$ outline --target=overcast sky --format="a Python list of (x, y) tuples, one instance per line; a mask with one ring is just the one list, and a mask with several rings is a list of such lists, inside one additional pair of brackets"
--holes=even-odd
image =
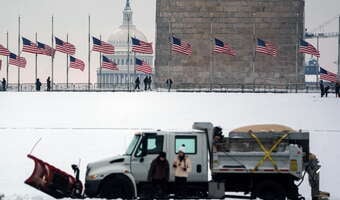
[[(87, 62), (87, 33), (88, 35), (87, 17), (90, 13), (92, 24), (91, 22), (92, 35), (98, 36), (101, 34), (105, 41), (110, 35), (122, 22), (122, 12), (126, 0), (30, 0), (2, 0), (0, 11), (0, 44), (6, 45), (6, 31), (9, 31), (9, 49), (13, 52), (17, 53), (17, 36), (18, 28), (17, 21), (18, 15), (22, 16), (21, 34), (29, 39), (34, 40), (34, 35), (37, 31), (39, 41), (49, 44), (51, 43), (51, 15), (55, 15), (55, 35), (62, 39), (66, 39), (66, 33), (69, 33), (69, 41), (76, 45), (77, 49), (76, 57), (77, 57)], [(313, 29), (328, 20), (340, 14), (340, 0), (306, 0), (306, 28)], [(155, 20), (156, 0), (132, 0), (132, 8), (134, 12), (134, 22), (140, 30), (144, 32), (150, 41), (154, 42), (155, 38)], [(331, 39), (322, 39), (320, 43), (321, 56), (320, 61), (321, 65), (330, 70), (336, 72), (337, 50), (337, 38)], [(55, 82), (65, 82), (66, 66), (66, 56), (58, 52), (55, 61)], [(28, 64), (26, 68), (22, 70), (22, 82), (34, 82), (34, 55), (23, 53), (27, 60)], [(44, 81), (51, 72), (50, 57), (40, 55), (38, 58), (38, 76)], [(85, 82), (87, 79), (87, 72), (88, 68), (86, 63), (86, 68), (84, 73), (70, 68), (70, 82)], [(92, 83), (96, 80), (95, 73), (99, 63), (99, 55), (96, 53), (92, 53), (91, 62)], [(322, 31), (327, 32), (333, 32), (338, 31), (338, 21), (335, 20)], [(9, 82), (17, 82), (17, 68), (10, 65), (10, 73)], [(6, 75), (5, 65), (6, 61), (5, 57), (1, 57), (3, 64), (0, 74), (0, 78), (5, 77)], [(311, 40), (315, 45), (317, 41)]]

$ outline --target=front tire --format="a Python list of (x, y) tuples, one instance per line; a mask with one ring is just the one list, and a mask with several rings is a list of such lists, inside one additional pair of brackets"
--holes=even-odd
[(126, 176), (122, 175), (113, 175), (109, 177), (104, 179), (102, 184), (101, 185), (99, 193), (99, 197), (101, 198), (110, 199), (115, 199), (119, 198), (126, 199), (133, 199), (134, 197), (134, 188), (132, 183)]

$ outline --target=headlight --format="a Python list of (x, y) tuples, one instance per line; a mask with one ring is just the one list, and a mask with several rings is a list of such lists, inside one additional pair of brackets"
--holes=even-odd
[(98, 177), (96, 176), (98, 175), (94, 174), (86, 177), (88, 178), (86, 179), (90, 180), (94, 180)]

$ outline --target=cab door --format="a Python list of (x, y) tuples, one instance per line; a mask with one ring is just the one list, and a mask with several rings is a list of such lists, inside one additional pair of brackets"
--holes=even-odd
[(159, 153), (163, 151), (164, 142), (164, 136), (162, 135), (158, 135), (155, 133), (144, 133), (142, 138), (135, 151), (132, 156), (131, 163), (131, 171), (137, 183), (140, 182), (146, 182), (149, 169), (152, 161), (157, 157)]
[(206, 138), (204, 134), (199, 134), (177, 133), (173, 135), (171, 143), (172, 147), (168, 148), (173, 150), (169, 156), (169, 160), (171, 169), (171, 173), (170, 180), (174, 182), (174, 169), (172, 168), (172, 164), (178, 153), (178, 149), (182, 146), (184, 146), (186, 155), (191, 161), (192, 165), (192, 170), (189, 174), (188, 181), (191, 182), (208, 182), (208, 156)]

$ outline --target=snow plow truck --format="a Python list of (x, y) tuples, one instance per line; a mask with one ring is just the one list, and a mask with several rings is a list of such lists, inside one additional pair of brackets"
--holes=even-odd
[[(148, 181), (147, 176), (150, 165), (160, 152), (166, 152), (170, 163), (175, 159), (178, 148), (185, 146), (185, 152), (192, 162), (192, 169), (185, 187), (185, 194), (180, 198), (219, 199), (225, 198), (279, 200), (287, 199), (296, 200), (306, 199), (299, 194), (299, 182), (303, 181), (305, 174), (308, 174), (311, 190), (312, 200), (318, 200), (329, 199), (330, 194), (319, 190), (319, 172), (321, 167), (316, 156), (310, 152), (308, 132), (294, 130), (286, 126), (273, 124), (246, 126), (230, 131), (228, 135), (224, 135), (221, 128), (215, 127), (210, 122), (195, 122), (193, 126), (193, 131), (182, 132), (152, 131), (136, 133), (124, 154), (88, 164), (86, 170), (85, 185), (79, 180), (79, 169), (77, 165), (72, 165), (74, 176), (63, 171), (32, 155), (27, 156), (35, 162), (34, 171), (25, 183), (55, 198), (100, 198), (113, 199), (117, 198), (130, 199), (150, 199), (159, 198), (153, 191), (152, 184)], [(175, 188), (173, 169), (170, 169), (170, 179), (168, 183), (168, 198), (174, 198)]]

